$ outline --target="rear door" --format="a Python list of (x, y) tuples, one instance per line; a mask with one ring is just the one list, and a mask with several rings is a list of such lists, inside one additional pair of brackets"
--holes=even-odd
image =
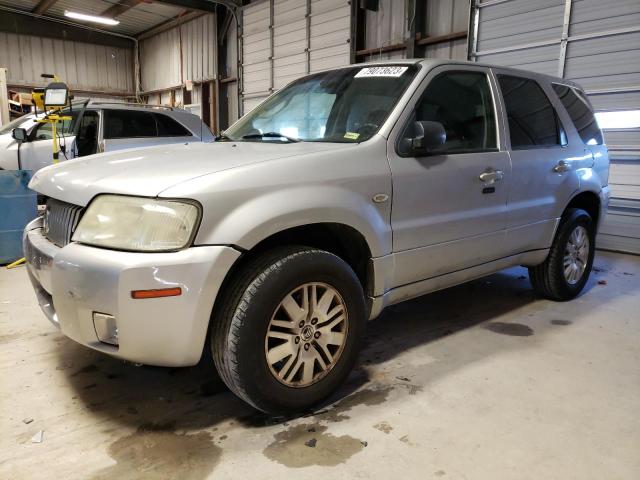
[(120, 150), (122, 149), (191, 141), (195, 138), (188, 130), (173, 119), (166, 115), (148, 111), (132, 110), (105, 109), (103, 116), (102, 151), (109, 151)]
[(548, 82), (539, 82), (533, 78), (515, 75), (511, 71), (494, 70), (504, 106), (512, 167), (512, 178), (509, 191), (506, 246), (511, 253), (548, 248), (553, 237), (558, 216), (578, 187), (577, 177), (574, 171), (582, 160), (592, 157), (586, 153), (582, 145), (569, 145), (561, 116), (552, 101), (555, 95)]
[[(437, 68), (430, 72), (407, 108), (387, 146), (393, 181), (392, 227), (395, 270), (394, 287), (477, 265), (503, 256), (508, 188), (510, 177), (509, 155), (501, 146), (499, 131), (499, 106), (493, 93), (493, 81), (486, 68), (450, 65)], [(443, 124), (447, 135), (447, 142), (428, 156), (418, 158), (403, 154), (402, 143), (410, 138), (414, 121), (435, 121)], [(481, 175), (491, 172), (493, 180), (482, 181)]]

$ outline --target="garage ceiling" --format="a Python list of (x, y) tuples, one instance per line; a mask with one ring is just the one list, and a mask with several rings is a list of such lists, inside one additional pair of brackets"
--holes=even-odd
[[(205, 0), (0, 0), (0, 4), (15, 9), (70, 21), (72, 20), (64, 16), (65, 10), (92, 15), (104, 16), (118, 20), (120, 24), (112, 26), (74, 21), (72, 22), (120, 34), (135, 36), (175, 19), (193, 10), (208, 11), (214, 11), (216, 5), (212, 2)], [(231, 0), (227, 2), (219, 2), (231, 4)]]

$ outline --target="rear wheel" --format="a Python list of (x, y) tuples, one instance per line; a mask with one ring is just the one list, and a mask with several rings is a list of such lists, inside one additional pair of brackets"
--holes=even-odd
[(536, 292), (547, 298), (560, 301), (570, 300), (580, 293), (587, 281), (591, 271), (595, 250), (595, 226), (592, 219), (588, 213), (581, 209), (570, 209), (563, 215), (547, 259), (542, 264), (528, 269), (531, 282)]
[(340, 258), (328, 252), (305, 247), (287, 247), (268, 252), (251, 262), (236, 275), (226, 291), (227, 295), (214, 318), (211, 341), (215, 364), (223, 380), (234, 393), (258, 409), (268, 413), (296, 412), (306, 409), (326, 398), (344, 381), (354, 365), (363, 336), (365, 323), (365, 303), (361, 284), (352, 269)]

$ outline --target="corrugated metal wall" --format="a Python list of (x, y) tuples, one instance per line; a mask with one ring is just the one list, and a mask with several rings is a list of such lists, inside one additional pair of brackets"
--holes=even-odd
[[(365, 16), (365, 49), (379, 49), (379, 51), (371, 53), (363, 57), (363, 61), (373, 61), (406, 58), (406, 50), (401, 48), (388, 52), (383, 51), (384, 47), (399, 46), (407, 41), (410, 35), (410, 24), (418, 21), (410, 9), (409, 2), (398, 0), (380, 0), (377, 11), (367, 10)], [(457, 32), (466, 32), (469, 20), (469, 5), (468, 0), (427, 0), (424, 16), (419, 23), (424, 25), (424, 32), (419, 32), (423, 37), (436, 37)], [(467, 43), (465, 37), (425, 46), (424, 58), (442, 58), (467, 59)]]
[(198, 82), (215, 79), (216, 73), (216, 51), (217, 46), (215, 14), (207, 14), (170, 29), (144, 39), (140, 41), (141, 76), (143, 92), (147, 92), (179, 88), (188, 80)]
[(55, 73), (74, 90), (94, 91), (118, 94), (134, 95), (133, 62), (133, 49), (115, 47), (5, 32), (0, 32), (0, 66), (8, 69), (8, 85), (41, 86), (49, 83), (39, 76), (43, 73)]
[(254, 107), (271, 93), (295, 79), (308, 73), (350, 64), (351, 7), (349, 0), (265, 0), (242, 7), (242, 105), (245, 113)]
[[(619, 112), (640, 109), (640, 0), (603, 1), (599, 0), (487, 0), (473, 7), (473, 21), (475, 34), (470, 41), (472, 57), (480, 61), (522, 68), (575, 80), (584, 87), (598, 112)], [(612, 195), (609, 211), (597, 242), (601, 248), (640, 253), (640, 127), (603, 129), (611, 160), (610, 183)]]

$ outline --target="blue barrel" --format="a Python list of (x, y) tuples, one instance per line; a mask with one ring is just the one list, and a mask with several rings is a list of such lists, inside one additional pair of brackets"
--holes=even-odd
[(33, 174), (31, 170), (0, 170), (0, 265), (10, 263), (23, 257), (22, 248), (22, 234), (26, 224), (37, 216), (37, 194), (28, 188), (28, 184)]

